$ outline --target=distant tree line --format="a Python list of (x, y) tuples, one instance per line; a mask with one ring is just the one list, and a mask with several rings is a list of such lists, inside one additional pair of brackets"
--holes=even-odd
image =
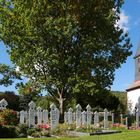
[[(82, 93), (80, 94), (74, 94), (70, 101), (66, 101), (70, 103), (64, 106), (66, 111), (69, 107), (74, 107), (75, 105), (79, 103), (82, 107), (84, 109), (86, 108), (87, 104), (90, 104), (92, 108), (93, 111), (102, 111), (106, 108), (111, 111), (122, 113), (126, 113), (127, 109), (127, 96), (126, 92), (120, 91), (113, 91), (109, 92), (107, 91), (103, 91), (104, 93), (104, 95), (101, 91), (101, 93), (90, 95), (92, 94), (84, 94), (84, 97)], [(38, 106), (40, 106), (45, 109), (49, 109), (51, 103), (55, 103), (58, 107), (58, 103), (49, 95), (44, 96), (36, 94), (25, 94), (17, 95), (13, 92), (9, 91), (4, 91), (6, 92), (0, 92), (0, 100), (4, 98), (7, 100), (8, 104), (8, 108), (13, 109), (18, 111), (23, 110), (27, 110), (28, 108), (28, 104), (31, 100), (35, 101)]]

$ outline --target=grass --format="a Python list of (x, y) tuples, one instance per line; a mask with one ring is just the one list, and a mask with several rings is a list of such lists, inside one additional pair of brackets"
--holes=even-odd
[[(105, 135), (89, 136), (84, 137), (72, 138), (66, 138), (68, 137), (64, 138), (51, 138), (53, 137), (49, 138), (43, 138), (43, 140), (140, 140), (140, 130), (128, 130), (130, 131), (126, 131), (121, 133), (115, 134)], [(14, 139), (10, 138), (12, 139), (0, 139), (1, 140), (42, 140), (38, 138), (32, 138), (34, 139), (30, 138), (31, 139), (23, 138), (12, 138)]]

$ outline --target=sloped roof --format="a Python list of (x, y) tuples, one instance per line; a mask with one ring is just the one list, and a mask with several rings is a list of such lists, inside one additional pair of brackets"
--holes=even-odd
[(134, 58), (138, 58), (136, 57), (140, 56), (140, 42), (139, 42), (136, 53)]
[(128, 87), (129, 88), (125, 90), (128, 91), (134, 90), (140, 88), (140, 80), (139, 80), (137, 81), (136, 81), (131, 85)]

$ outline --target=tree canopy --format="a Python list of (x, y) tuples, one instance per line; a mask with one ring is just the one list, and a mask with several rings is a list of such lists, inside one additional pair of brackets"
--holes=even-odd
[(0, 85), (8, 86), (13, 84), (11, 83), (13, 83), (15, 79), (21, 80), (21, 74), (20, 73), (16, 71), (15, 67), (9, 66), (5, 64), (1, 64), (0, 62)]
[(0, 100), (2, 100), (4, 98), (8, 103), (8, 108), (11, 109), (15, 110), (20, 111), (19, 103), (20, 105), (19, 100), (19, 96), (17, 95), (13, 92), (9, 91), (4, 91), (6, 92), (0, 92)]
[(91, 94), (98, 92), (101, 89), (109, 88), (113, 81), (115, 69), (119, 68), (126, 60), (131, 53), (130, 49), (131, 47), (129, 36), (116, 24), (119, 19), (120, 9), (124, 1), (120, 0), (90, 0), (86, 1), (80, 0), (64, 0), (66, 1), (58, 0), (57, 1), (51, 0), (36, 0), (32, 1), (26, 0), (14, 0), (10, 1), (1, 0), (0, 5), (0, 38), (9, 48), (11, 59), (30, 80), (37, 83), (42, 89), (46, 89), (60, 104), (61, 114), (63, 111), (63, 102), (70, 97), (71, 93), (79, 93), (79, 92)]

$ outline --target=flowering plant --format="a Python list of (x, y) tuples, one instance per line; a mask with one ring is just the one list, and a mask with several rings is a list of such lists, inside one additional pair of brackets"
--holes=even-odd
[(17, 112), (13, 110), (9, 109), (6, 109), (1, 112), (0, 113), (0, 124), (3, 125), (14, 125), (18, 124)]
[(113, 126), (118, 127), (121, 125), (119, 123), (115, 123), (114, 125), (113, 123)]
[(38, 127), (46, 130), (50, 129), (50, 126), (47, 124), (41, 124), (43, 125), (38, 125)]

